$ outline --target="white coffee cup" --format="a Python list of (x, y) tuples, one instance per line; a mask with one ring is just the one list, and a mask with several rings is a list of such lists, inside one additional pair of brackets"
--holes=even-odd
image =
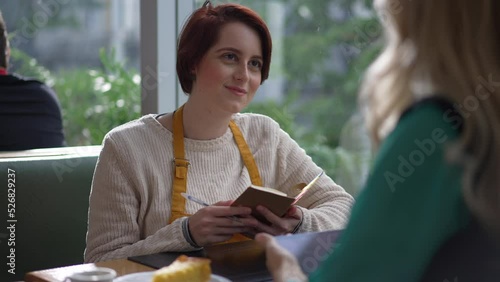
[(79, 272), (66, 277), (65, 282), (112, 282), (115, 277), (117, 276), (116, 271), (110, 268), (98, 267), (97, 268), (90, 270)]

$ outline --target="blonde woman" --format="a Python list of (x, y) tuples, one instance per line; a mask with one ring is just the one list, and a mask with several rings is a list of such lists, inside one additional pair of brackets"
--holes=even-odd
[[(378, 149), (378, 155), (366, 188), (354, 206), (349, 223), (332, 255), (308, 278), (313, 281), (499, 281), (499, 252), (496, 243), (500, 242), (500, 128), (500, 6), (499, 0), (419, 0), (375, 0), (374, 4), (384, 24), (387, 42), (384, 51), (367, 71), (361, 93), (361, 103), (366, 106), (366, 115), (372, 138)], [(266, 234), (259, 234), (256, 239), (267, 247), (268, 266), (276, 281), (306, 280), (295, 259)]]

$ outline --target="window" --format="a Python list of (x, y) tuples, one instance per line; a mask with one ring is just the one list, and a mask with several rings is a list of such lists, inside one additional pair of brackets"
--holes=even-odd
[[(247, 110), (266, 114), (272, 117), (302, 146), (318, 165), (324, 168), (331, 177), (354, 196), (359, 192), (368, 174), (371, 157), (371, 145), (360, 114), (357, 109), (358, 88), (363, 72), (379, 51), (381, 46), (379, 40), (381, 29), (371, 5), (371, 1), (345, 0), (319, 0), (297, 1), (273, 0), (242, 0), (240, 1), (211, 1), (215, 5), (220, 3), (235, 2), (250, 7), (261, 15), (267, 23), (273, 38), (273, 53), (270, 79), (263, 84), (252, 103)], [(200, 7), (204, 0), (195, 0), (195, 7)]]
[(129, 120), (140, 117), (140, 76), (138, 71), (140, 55), (139, 51), (140, 33), (139, 1), (135, 0), (88, 0), (84, 1), (50, 0), (38, 1), (20, 0), (18, 1), (1, 1), (0, 7), (8, 28), (12, 52), (9, 70), (24, 76), (36, 78), (46, 83), (55, 90), (61, 104), (66, 141), (69, 146), (100, 144), (105, 133), (112, 128)]
[[(82, 1), (52, 0), (40, 1), (2, 1), (0, 6), (11, 34), (11, 42), (14, 49), (11, 70), (27, 76), (34, 76), (46, 82), (55, 89), (61, 102), (67, 142), (69, 146), (100, 144), (105, 133), (116, 126), (146, 113), (166, 112), (174, 109), (186, 100), (178, 84), (175, 71), (175, 53), (177, 37), (187, 16), (196, 8), (203, 4), (204, 0), (92, 0)], [(368, 173), (371, 154), (370, 143), (357, 108), (357, 92), (363, 72), (379, 51), (381, 28), (376, 19), (370, 1), (358, 0), (317, 0), (297, 1), (275, 0), (239, 0), (233, 1), (211, 1), (214, 5), (227, 2), (241, 3), (257, 11), (270, 27), (274, 45), (270, 77), (262, 86), (247, 111), (257, 112), (271, 116), (294, 138), (331, 177), (354, 195), (358, 193)]]

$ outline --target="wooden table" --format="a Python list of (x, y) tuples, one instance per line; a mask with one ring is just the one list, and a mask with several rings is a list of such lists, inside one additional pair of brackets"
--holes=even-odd
[(107, 261), (95, 263), (83, 264), (70, 266), (51, 269), (30, 272), (25, 275), (25, 282), (62, 282), (67, 277), (75, 273), (80, 272), (92, 270), (98, 267), (105, 267), (113, 269), (117, 272), (117, 276), (122, 276), (128, 274), (139, 272), (153, 271), (155, 269), (141, 264), (130, 261), (126, 259), (121, 259), (119, 260)]

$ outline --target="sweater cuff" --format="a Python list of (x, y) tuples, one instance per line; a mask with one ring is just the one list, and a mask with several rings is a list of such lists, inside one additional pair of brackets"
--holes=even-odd
[(203, 248), (202, 247), (196, 244), (192, 238), (192, 237), (190, 233), (188, 224), (189, 222), (189, 217), (185, 217), (182, 223), (182, 233), (186, 241), (193, 247), (199, 249)]

